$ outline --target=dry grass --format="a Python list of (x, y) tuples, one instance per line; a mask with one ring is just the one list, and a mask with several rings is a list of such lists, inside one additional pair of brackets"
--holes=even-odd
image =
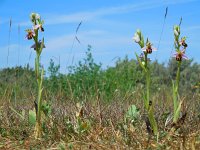
[[(125, 98), (115, 97), (111, 103), (103, 103), (101, 99), (97, 97), (94, 101), (89, 100), (83, 104), (83, 107), (79, 108), (76, 103), (59, 96), (55, 97), (51, 107), (53, 108), (50, 116), (46, 121), (44, 136), (41, 140), (35, 140), (33, 134), (34, 127), (28, 124), (28, 111), (34, 108), (33, 102), (34, 98), (24, 101), (18, 102), (16, 106), (11, 102), (5, 100), (5, 98), (9, 97), (9, 93), (6, 97), (3, 96), (1, 100), (0, 117), (0, 149), (106, 149), (104, 150), (111, 149), (198, 149), (200, 146), (200, 121), (199, 114), (200, 103), (198, 94), (194, 94), (192, 99), (186, 101), (182, 111), (188, 112), (187, 113), (186, 119), (174, 133), (170, 133), (170, 125), (166, 128), (164, 125), (166, 119), (165, 114), (171, 110), (170, 103), (160, 103), (157, 100), (156, 110), (156, 114), (159, 126), (159, 136), (158, 138), (148, 134), (146, 130), (146, 125), (144, 119), (145, 115), (142, 108), (142, 103), (139, 96), (136, 98), (131, 94)], [(131, 121), (125, 122), (124, 117), (128, 109), (131, 104), (135, 104), (140, 110), (140, 115), (134, 125), (129, 122)], [(78, 124), (77, 121), (77, 114), (79, 115), (81, 122), (90, 127), (83, 133), (76, 132)], [(19, 112), (25, 110), (26, 117), (24, 121), (14, 112), (10, 109), (10, 105)], [(67, 119), (72, 125), (72, 130), (67, 123)], [(155, 94), (154, 98), (155, 100), (159, 97)]]

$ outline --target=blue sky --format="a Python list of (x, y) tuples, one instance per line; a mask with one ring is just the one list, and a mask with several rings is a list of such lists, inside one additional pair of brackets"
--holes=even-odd
[[(57, 63), (60, 61), (62, 72), (66, 72), (66, 66), (75, 64), (80, 60), (85, 57), (85, 52), (89, 43), (92, 47), (92, 51), (95, 61), (103, 63), (103, 67), (115, 65), (114, 64), (116, 60), (112, 59), (119, 57), (123, 58), (127, 55), (130, 59), (135, 57), (135, 52), (140, 53), (139, 46), (132, 41), (132, 37), (137, 29), (141, 29), (146, 39), (148, 37), (155, 47), (158, 47), (159, 41), (164, 19), (165, 9), (168, 6), (168, 13), (162, 37), (158, 51), (151, 55), (151, 59), (157, 59), (161, 62), (167, 62), (172, 54), (173, 52), (173, 25), (178, 24), (182, 16), (183, 19), (181, 29), (182, 36), (188, 36), (187, 42), (189, 46), (187, 50), (187, 54), (189, 58), (193, 58), (196, 62), (200, 63), (200, 42), (199, 38), (200, 34), (200, 0), (142, 0), (138, 1), (134, 0), (75, 0), (71, 1), (67, 0), (28, 0), (19, 0), (15, 1), (11, 0), (0, 0), (0, 68), (8, 67), (19, 65), (23, 66), (28, 63), (33, 67), (34, 61), (34, 51), (30, 47), (34, 42), (25, 40), (25, 29), (31, 28), (31, 23), (29, 18), (30, 12), (36, 12), (40, 14), (45, 23), (44, 25), (45, 31), (42, 35), (45, 39), (45, 43), (46, 47), (42, 54), (42, 63), (46, 69), (49, 64), (50, 59), (52, 59)], [(81, 44), (75, 41), (73, 48), (71, 48), (74, 38), (76, 28), (80, 21), (83, 21), (77, 35), (81, 43)], [(9, 40), (9, 21), (12, 17), (12, 26)]]

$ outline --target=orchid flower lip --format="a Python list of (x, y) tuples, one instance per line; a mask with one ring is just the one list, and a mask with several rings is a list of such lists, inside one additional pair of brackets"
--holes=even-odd
[(188, 46), (186, 42), (185, 43), (185, 38), (181, 38), (181, 42), (180, 40), (179, 44), (186, 48)]
[(35, 32), (33, 30), (29, 29), (25, 31), (27, 32), (26, 39), (30, 40), (31, 39), (35, 36)]
[(188, 58), (185, 54), (184, 50), (180, 50), (182, 51), (179, 51), (173, 54), (172, 56), (174, 59), (175, 57), (177, 61), (182, 61), (182, 58), (186, 60), (188, 60)]
[(144, 52), (146, 52), (150, 50), (153, 51), (157, 51), (157, 48), (156, 48), (152, 46), (148, 47), (150, 46), (144, 46), (141, 50)]

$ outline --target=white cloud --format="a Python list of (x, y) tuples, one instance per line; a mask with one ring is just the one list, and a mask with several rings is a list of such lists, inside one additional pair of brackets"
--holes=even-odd
[[(87, 21), (95, 20), (101, 18), (101, 17), (110, 15), (126, 13), (131, 12), (140, 11), (157, 7), (165, 5), (165, 3), (160, 3), (157, 1), (152, 1), (150, 2), (146, 2), (135, 4), (126, 5), (113, 7), (103, 8), (92, 11), (79, 12), (72, 14), (48, 14), (50, 15), (46, 16), (45, 23), (47, 25), (51, 25), (67, 23), (76, 23), (82, 21), (86, 22)], [(168, 3), (170, 4), (169, 1)]]
[[(117, 14), (121, 14), (131, 12), (141, 11), (155, 8), (165, 6), (174, 5), (183, 3), (187, 3), (195, 1), (198, 1), (196, 0), (175, 0), (177, 1), (165, 0), (162, 1), (158, 0), (154, 0), (150, 1), (146, 1), (133, 4), (126, 4), (126, 5), (110, 7), (97, 9), (93, 11), (87, 11), (79, 12), (71, 14), (52, 14), (50, 13), (45, 16), (44, 17), (45, 21), (45, 25), (52, 25), (68, 23), (78, 23), (81, 21), (85, 21), (83, 22), (100, 19), (101, 17), (111, 15)], [(25, 21), (20, 23), (21, 26), (26, 26), (31, 24), (27, 21)]]

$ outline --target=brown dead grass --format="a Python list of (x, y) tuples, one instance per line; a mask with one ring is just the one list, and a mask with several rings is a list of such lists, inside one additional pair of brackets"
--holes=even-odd
[[(46, 128), (43, 139), (37, 140), (34, 139), (33, 132), (34, 127), (28, 124), (28, 118), (21, 120), (8, 106), (12, 106), (19, 112), (24, 109), (27, 111), (34, 108), (33, 99), (28, 101), (19, 103), (15, 107), (11, 102), (1, 99), (0, 118), (0, 149), (55, 149), (95, 149), (99, 150), (118, 149), (193, 149), (199, 149), (200, 145), (200, 122), (199, 113), (200, 103), (199, 95), (195, 94), (191, 100), (185, 101), (185, 105), (182, 111), (187, 111), (187, 116), (185, 121), (175, 133), (170, 134), (170, 127), (164, 128), (165, 118), (162, 117), (164, 113), (171, 111), (172, 105), (171, 107), (170, 102), (167, 106), (163, 104), (158, 106), (159, 102), (156, 102), (155, 108), (155, 112), (159, 125), (159, 136), (158, 138), (148, 134), (146, 130), (146, 125), (144, 119), (144, 112), (142, 108), (142, 104), (139, 98), (136, 99), (130, 96), (124, 100), (118, 97), (116, 100), (109, 103), (104, 103), (99, 98), (94, 101), (89, 100), (85, 102), (82, 108), (82, 113), (81, 120), (84, 122), (90, 121), (90, 128), (85, 133), (79, 134), (78, 133), (69, 131), (66, 124), (66, 119), (69, 119), (74, 126), (77, 126), (76, 114), (79, 112), (75, 102), (63, 100), (65, 98), (57, 98), (55, 102), (52, 105), (52, 111), (51, 116), (47, 121)], [(129, 122), (124, 123), (124, 116), (128, 108), (131, 104), (135, 104), (140, 110), (140, 115), (134, 126)], [(157, 95), (153, 98), (157, 100)], [(125, 124), (126, 129), (122, 128)]]

